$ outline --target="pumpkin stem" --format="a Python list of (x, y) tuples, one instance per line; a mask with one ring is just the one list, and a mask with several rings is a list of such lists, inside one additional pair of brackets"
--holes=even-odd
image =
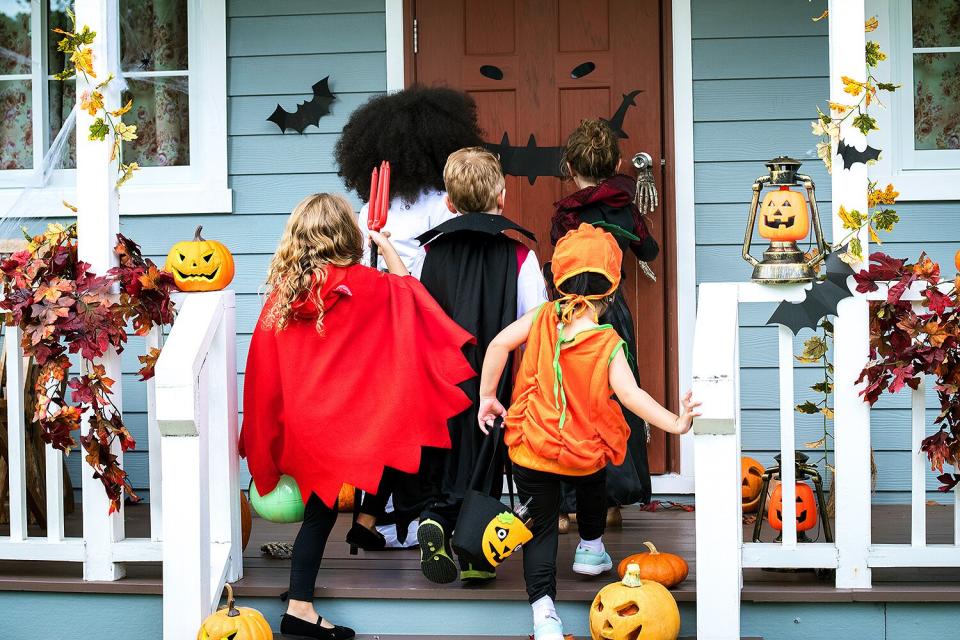
[(648, 541), (646, 541), (642, 544), (647, 547), (651, 555), (655, 555), (659, 554), (658, 550), (657, 549), (652, 542)]
[(640, 567), (637, 563), (632, 563), (627, 566), (626, 571), (622, 579), (622, 585), (629, 587), (639, 587), (643, 585), (640, 577)]
[(236, 617), (240, 615), (239, 610), (235, 608), (235, 602), (234, 593), (232, 587), (229, 583), (225, 583), (225, 588), (227, 591), (227, 606), (228, 610), (227, 615), (229, 617)]
[(203, 241), (203, 238), (201, 236), (202, 225), (198, 225), (195, 231), (194, 241), (197, 242)]

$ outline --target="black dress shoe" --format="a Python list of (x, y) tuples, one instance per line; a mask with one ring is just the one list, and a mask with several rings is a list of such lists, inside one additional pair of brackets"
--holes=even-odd
[(319, 640), (349, 640), (355, 637), (355, 633), (352, 629), (341, 626), (330, 628), (321, 627), (322, 617), (318, 619), (316, 623), (311, 623), (289, 614), (284, 613), (281, 618), (280, 630), (281, 634)]
[(346, 537), (346, 542), (352, 546), (358, 547), (366, 551), (380, 551), (386, 549), (386, 541), (384, 536), (377, 531), (368, 529), (360, 524), (354, 523)]

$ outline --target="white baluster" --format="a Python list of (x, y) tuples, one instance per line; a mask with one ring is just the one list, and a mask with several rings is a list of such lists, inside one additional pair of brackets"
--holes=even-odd
[[(162, 481), (163, 477), (161, 437), (157, 421), (156, 390), (156, 377), (147, 380), (147, 416), (150, 498), (151, 539), (155, 541), (162, 540), (163, 525), (162, 494)], [(153, 348), (160, 348), (162, 337), (162, 328), (156, 327), (147, 335), (146, 344), (147, 354)]]
[(795, 459), (795, 422), (793, 333), (782, 324), (778, 329), (779, 399), (780, 406), (781, 488), (782, 505), (781, 520), (783, 524), (782, 535), (782, 546), (786, 549), (796, 548), (797, 543)]
[(915, 547), (926, 547), (926, 483), (927, 461), (926, 456), (920, 449), (921, 443), (925, 435), (925, 382), (923, 376), (917, 389), (911, 391), (912, 417), (911, 442), (911, 523), (911, 544)]
[(25, 540), (27, 535), (26, 482), (25, 447), (24, 382), (24, 370), (21, 343), (22, 333), (18, 327), (6, 327), (5, 336), (7, 379), (6, 389), (7, 401), (7, 427), (10, 524), (10, 540)]

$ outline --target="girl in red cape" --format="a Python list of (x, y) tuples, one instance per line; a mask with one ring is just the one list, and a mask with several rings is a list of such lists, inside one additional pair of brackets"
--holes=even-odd
[(354, 212), (344, 197), (318, 193), (303, 200), (293, 211), (269, 268), (267, 300), (254, 332), (247, 361), (244, 391), (244, 422), (239, 444), (261, 496), (273, 490), (283, 473), (295, 478), (306, 504), (303, 524), (293, 547), (288, 607), (281, 620), (281, 633), (325, 640), (344, 640), (354, 637), (352, 629), (333, 625), (318, 615), (311, 600), (326, 541), (336, 520), (338, 492), (344, 482), (376, 494), (385, 468), (414, 474), (418, 469), (422, 447), (450, 447), (447, 420), (470, 406), (470, 401), (456, 385), (475, 376), (460, 348), (473, 338), (447, 317), (418, 281), (409, 275), (395, 249), (384, 235), (371, 231), (390, 272), (385, 274), (360, 264), (364, 245)]

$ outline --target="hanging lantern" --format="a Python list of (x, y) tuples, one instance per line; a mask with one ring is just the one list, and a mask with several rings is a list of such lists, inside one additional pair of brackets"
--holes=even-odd
[[(816, 201), (815, 188), (811, 178), (798, 173), (801, 162), (785, 156), (780, 156), (766, 163), (770, 174), (759, 177), (753, 185), (753, 194), (742, 252), (743, 258), (754, 266), (752, 281), (768, 284), (799, 283), (813, 281), (815, 275), (814, 268), (825, 256), (827, 247), (824, 241)], [(769, 247), (764, 251), (762, 260), (758, 260), (749, 253), (759, 213), (758, 231), (761, 237), (770, 241)], [(815, 234), (816, 245), (819, 249), (816, 255), (807, 259), (796, 243), (808, 237), (811, 223)], [(764, 186), (775, 187), (766, 193), (761, 201), (761, 192)], [(805, 189), (806, 194), (790, 188), (800, 186)]]

